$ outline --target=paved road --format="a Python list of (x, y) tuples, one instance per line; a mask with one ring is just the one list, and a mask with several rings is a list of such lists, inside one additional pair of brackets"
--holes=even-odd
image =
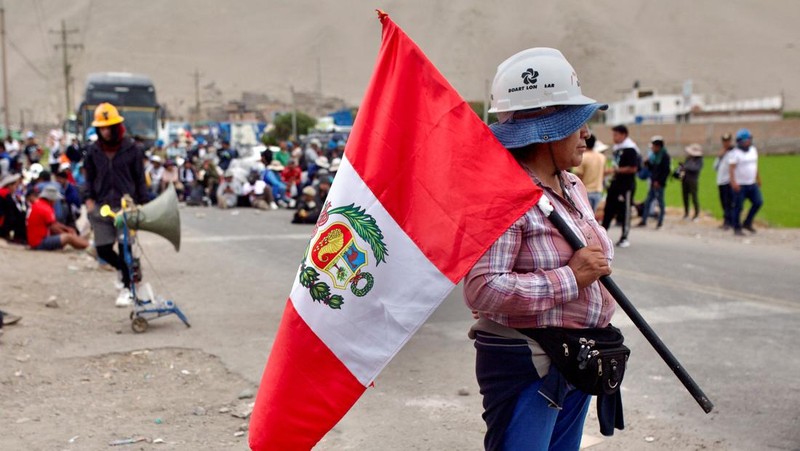
[[(794, 333), (800, 329), (800, 299), (796, 282), (800, 271), (800, 251), (694, 238), (652, 230), (634, 230), (631, 248), (617, 250), (614, 278), (715, 404), (715, 412), (706, 416), (620, 310), (614, 322), (622, 327), (633, 353), (624, 388), (627, 429), (610, 438), (600, 438), (595, 419), (587, 421), (585, 444), (594, 450), (629, 449), (800, 449), (800, 365)], [(196, 347), (219, 356), (228, 368), (257, 384), (311, 228), (289, 224), (290, 212), (225, 211), (183, 208), (183, 250), (177, 255), (155, 237), (143, 237), (144, 247), (166, 289), (191, 317), (193, 328), (186, 330), (166, 320), (142, 336), (115, 336), (102, 345), (110, 350), (168, 345)], [(473, 375), (474, 350), (465, 335), (471, 319), (456, 289), (386, 370), (347, 416), (322, 442), (319, 449), (481, 449), (482, 428), (480, 399)], [(461, 388), (468, 390), (469, 396), (458, 396)], [(82, 349), (73, 347), (68, 351), (79, 355)]]

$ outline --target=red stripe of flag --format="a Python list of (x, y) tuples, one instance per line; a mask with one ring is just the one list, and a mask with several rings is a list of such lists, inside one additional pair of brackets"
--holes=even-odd
[(263, 375), (250, 423), (249, 434), (250, 447), (254, 450), (276, 450), (287, 451), (311, 449), (344, 415), (364, 392), (365, 388), (344, 365), (313, 332), (295, 310), (290, 299), (287, 305)]
[(347, 144), (346, 154), (352, 165), (392, 217), (442, 273), (456, 284), (493, 242), (518, 218), (522, 216), (541, 196), (541, 191), (495, 138), (469, 106), (430, 62), (416, 44), (388, 17), (383, 17), (383, 40), (376, 68)]

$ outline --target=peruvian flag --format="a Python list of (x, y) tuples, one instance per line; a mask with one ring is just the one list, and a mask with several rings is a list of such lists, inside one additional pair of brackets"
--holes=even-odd
[(466, 103), (405, 33), (383, 13), (378, 13), (383, 26), (381, 51), (337, 176), (299, 268), (262, 380), (250, 424), (249, 444), (253, 450), (309, 450), (347, 413), (372, 382), (493, 242), (539, 199), (541, 192)]

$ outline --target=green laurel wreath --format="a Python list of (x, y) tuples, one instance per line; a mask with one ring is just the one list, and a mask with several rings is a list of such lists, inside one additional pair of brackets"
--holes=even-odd
[(340, 309), (344, 301), (343, 297), (337, 294), (331, 295), (329, 285), (323, 282), (318, 282), (319, 274), (313, 267), (306, 266), (305, 263), (302, 263), (299, 277), (299, 281), (301, 285), (309, 289), (309, 293), (314, 301), (323, 303), (333, 309)]
[(376, 220), (363, 209), (352, 204), (346, 206), (333, 208), (329, 211), (329, 215), (340, 214), (348, 219), (356, 233), (369, 244), (372, 249), (376, 259), (376, 267), (381, 261), (386, 262), (386, 257), (388, 253), (386, 245), (383, 241), (384, 237), (380, 229), (376, 224)]

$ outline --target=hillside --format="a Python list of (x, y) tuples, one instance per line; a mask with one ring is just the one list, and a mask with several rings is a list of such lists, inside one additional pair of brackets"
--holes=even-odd
[(69, 35), (70, 42), (83, 44), (83, 50), (71, 50), (77, 104), (87, 72), (121, 70), (151, 74), (156, 82), (160, 100), (171, 109), (184, 112), (195, 101), (192, 73), (197, 68), (202, 75), (200, 85), (220, 90), (225, 100), (239, 98), (241, 91), (263, 92), (281, 100), (288, 100), (290, 85), (301, 91), (314, 91), (320, 81), (322, 92), (358, 104), (370, 76), (380, 39), (380, 27), (372, 9), (382, 7), (412, 37), (465, 98), (482, 100), (497, 63), (514, 52), (535, 45), (561, 48), (581, 76), (585, 93), (601, 100), (614, 101), (636, 81), (664, 92), (678, 92), (684, 80), (693, 79), (695, 92), (706, 94), (716, 101), (784, 94), (787, 109), (800, 109), (800, 88), (795, 80), (800, 63), (800, 36), (795, 23), (800, 14), (800, 2), (785, 0), (766, 3), (742, 0), (676, 1), (663, 2), (634, 0), (556, 1), (465, 1), (419, 0), (368, 2), (357, 0), (320, 1), (302, 0), (233, 0), (228, 2), (204, 0), (123, 1), (103, 2), (92, 0), (35, 0), (6, 2), (11, 123), (18, 123), (21, 109), (28, 120), (54, 121), (65, 108), (61, 51), (54, 49), (61, 35), (48, 32), (60, 28), (61, 20), (80, 31)]

